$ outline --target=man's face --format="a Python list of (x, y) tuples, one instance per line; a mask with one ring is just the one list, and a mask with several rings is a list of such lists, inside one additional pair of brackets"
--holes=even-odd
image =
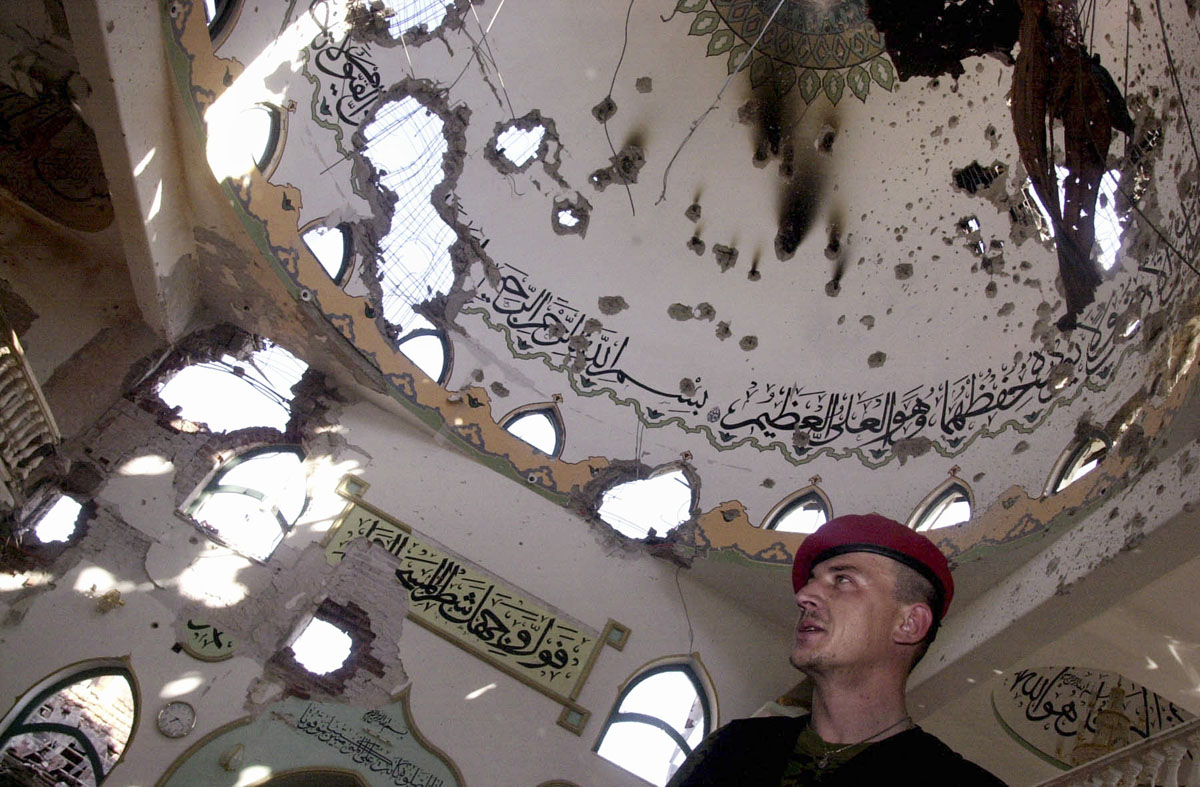
[(901, 604), (895, 599), (896, 565), (890, 558), (871, 553), (857, 552), (832, 557), (814, 567), (811, 578), (795, 595), (800, 610), (791, 657), (792, 665), (809, 674), (819, 674), (837, 670), (866, 669), (893, 659), (892, 634), (902, 617)]

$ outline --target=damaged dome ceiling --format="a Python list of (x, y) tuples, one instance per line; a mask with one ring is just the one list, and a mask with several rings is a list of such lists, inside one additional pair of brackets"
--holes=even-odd
[[(698, 490), (691, 523), (677, 539), (685, 548), (726, 548), (752, 562), (784, 564), (799, 538), (754, 532), (780, 500), (816, 479), (836, 514), (876, 510), (902, 520), (953, 474), (972, 493), (975, 518), (939, 537), (953, 555), (1039, 530), (981, 530), (977, 520), (1002, 503), (1037, 506), (1059, 457), (1089, 425), (1118, 439), (1146, 403), (1160, 405), (1178, 371), (1161, 336), (1179, 324), (1198, 278), (1182, 261), (1196, 243), (1197, 157), (1182, 108), (1196, 105), (1194, 8), (1171, 0), (1154, 12), (1084, 3), (1077, 32), (1127, 96), (1135, 133), (1113, 136), (1095, 214), (1100, 287), (1071, 332), (1055, 326), (1067, 311), (1053, 232), (1023, 166), (1010, 108), (1012, 24), (998, 40), (980, 40), (978, 16), (933, 4), (916, 34), (891, 20), (886, 42), (865, 2), (694, 0), (614, 4), (459, 2), (449, 8), (417, 3), (241, 4), (207, 53), (190, 2), (171, 5), (176, 45), (190, 56), (191, 96), (208, 135), (209, 160), (268, 242), (290, 291), (312, 303), (414, 403), (487, 456), (504, 458), (515, 477), (588, 514), (600, 501), (591, 477), (631, 478), (682, 460)], [(221, 126), (261, 102), (278, 108), (280, 148), (251, 174), (219, 170), (220, 153), (239, 139)], [(523, 406), (556, 404), (565, 433), (558, 461), (496, 443), (488, 429)], [(451, 356), (442, 386), (403, 382), (378, 350), (431, 329), (446, 336)], [(340, 226), (352, 235), (353, 269), (334, 282), (302, 246), (274, 232)], [(1016, 24), (1018, 4), (981, 3), (980, 9)], [(1165, 45), (1193, 56), (1175, 81)], [(1062, 163), (1071, 144), (1059, 129), (1052, 152)], [(1043, 526), (1064, 506), (1045, 505), (1035, 513)]]

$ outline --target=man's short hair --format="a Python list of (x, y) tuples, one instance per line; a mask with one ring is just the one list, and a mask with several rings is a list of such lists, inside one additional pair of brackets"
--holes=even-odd
[(894, 593), (894, 599), (903, 604), (923, 603), (929, 607), (932, 613), (932, 622), (926, 635), (916, 649), (914, 658), (909, 667), (910, 672), (922, 658), (935, 638), (940, 625), (940, 616), (938, 610), (938, 596), (932, 583), (918, 572), (904, 564), (896, 561), (896, 579)]

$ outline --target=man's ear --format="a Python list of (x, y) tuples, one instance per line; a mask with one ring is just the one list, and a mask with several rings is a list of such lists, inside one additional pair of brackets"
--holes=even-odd
[(926, 636), (933, 624), (933, 617), (930, 607), (923, 603), (914, 603), (901, 606), (901, 617), (894, 633), (894, 639), (898, 644), (913, 645), (920, 643)]

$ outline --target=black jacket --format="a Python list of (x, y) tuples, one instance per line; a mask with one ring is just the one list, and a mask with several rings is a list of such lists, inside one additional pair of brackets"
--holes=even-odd
[[(779, 785), (798, 736), (807, 724), (808, 718), (765, 717), (735, 720), (709, 735), (676, 772), (667, 787), (775, 787)], [(1004, 787), (1004, 782), (950, 749), (934, 736), (916, 726), (870, 746), (814, 785), (860, 787), (867, 785), (906, 783), (906, 774), (923, 787)]]

